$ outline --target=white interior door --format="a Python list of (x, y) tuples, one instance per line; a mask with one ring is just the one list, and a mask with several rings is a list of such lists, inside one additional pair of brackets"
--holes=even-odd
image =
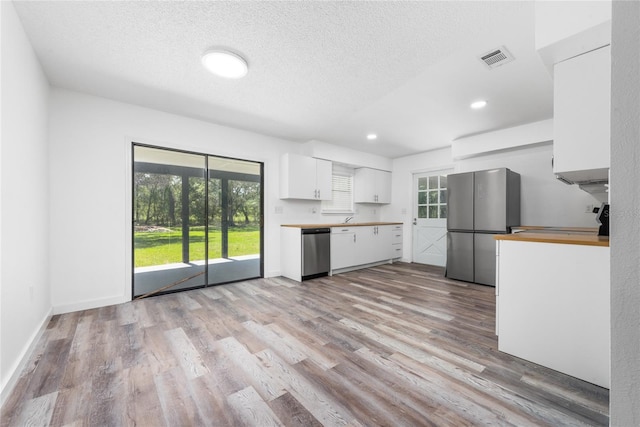
[(423, 173), (414, 174), (413, 209), (413, 262), (446, 267), (446, 234), (447, 200), (446, 196), (447, 180), (447, 173), (453, 173), (453, 169)]

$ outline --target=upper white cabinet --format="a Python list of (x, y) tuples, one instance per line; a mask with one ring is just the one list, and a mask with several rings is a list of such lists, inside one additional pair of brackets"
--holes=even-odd
[(606, 46), (559, 63), (555, 65), (554, 90), (554, 172), (561, 178), (572, 183), (608, 180), (608, 170), (610, 166), (610, 101), (611, 69), (610, 46)]
[(280, 199), (331, 200), (332, 163), (330, 161), (289, 153), (282, 155), (280, 167)]
[(391, 172), (367, 168), (360, 168), (355, 170), (354, 189), (354, 202), (359, 203), (391, 203)]

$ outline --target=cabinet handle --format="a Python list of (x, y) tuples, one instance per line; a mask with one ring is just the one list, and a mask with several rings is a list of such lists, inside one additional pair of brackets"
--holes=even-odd
[(355, 244), (356, 241), (356, 236), (354, 233), (353, 240)]
[(318, 196), (319, 199), (320, 197), (320, 190), (317, 190)]

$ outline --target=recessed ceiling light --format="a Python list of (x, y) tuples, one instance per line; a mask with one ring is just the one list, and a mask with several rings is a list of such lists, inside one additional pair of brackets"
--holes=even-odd
[(483, 100), (479, 100), (470, 104), (470, 107), (473, 109), (480, 109), (484, 108), (487, 104), (487, 101)]
[(367, 135), (367, 140), (372, 141), (376, 139), (377, 139), (377, 135), (373, 133), (371, 133)]
[(235, 79), (244, 77), (248, 72), (248, 65), (245, 59), (234, 53), (224, 50), (209, 50), (203, 54), (202, 59), (203, 66), (209, 71), (214, 74), (221, 77)]

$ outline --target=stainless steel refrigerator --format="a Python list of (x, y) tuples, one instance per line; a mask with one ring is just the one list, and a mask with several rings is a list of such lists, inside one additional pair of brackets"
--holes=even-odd
[(476, 283), (495, 286), (496, 246), (494, 235), (510, 233), (512, 227), (520, 225), (520, 175), (506, 168), (447, 175), (448, 208), (447, 227), (447, 254), (446, 277)]

